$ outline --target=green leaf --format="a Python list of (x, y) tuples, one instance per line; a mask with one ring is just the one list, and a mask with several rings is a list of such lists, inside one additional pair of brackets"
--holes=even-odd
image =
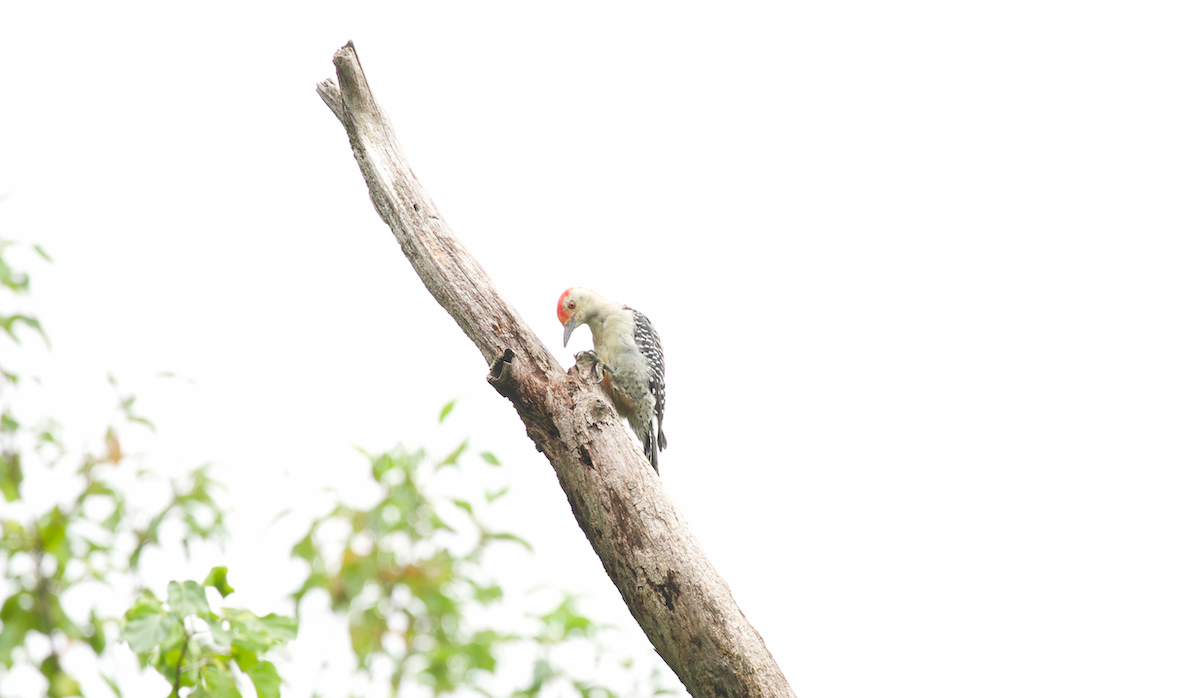
[(495, 584), (486, 585), (480, 584), (472, 580), (470, 580), (474, 590), (476, 600), (485, 605), (500, 600), (503, 596), (503, 590), (499, 585)]
[(120, 498), (114, 495), (114, 506), (111, 513), (100, 525), (109, 531), (115, 533), (125, 517), (125, 502)]
[(465, 511), (469, 514), (473, 515), (473, 508), (470, 502), (460, 499), (454, 499), (453, 502), (454, 505)]
[(91, 626), (91, 633), (87, 638), (89, 644), (97, 656), (101, 655), (105, 650), (107, 638), (106, 639), (104, 620), (97, 616), (95, 609), (93, 608), (90, 613), (89, 623)]
[(232, 647), (234, 633), (232, 629), (226, 629), (223, 622), (219, 621), (209, 621), (208, 628), (212, 636), (214, 643), (223, 648), (228, 648)]
[(118, 698), (123, 698), (123, 694), (119, 686), (115, 680), (107, 675), (102, 673), (101, 676), (109, 687)]
[(81, 687), (79, 683), (62, 669), (55, 654), (50, 654), (42, 663), (40, 667), (41, 672), (47, 679), (49, 683), (47, 690), (47, 698), (65, 698), (69, 696), (82, 696)]
[(313, 539), (314, 530), (310, 530), (310, 532), (294, 546), (291, 552), (291, 556), (300, 558), (314, 564), (317, 553)]
[(203, 583), (204, 586), (209, 586), (213, 587), (220, 593), (223, 599), (235, 590), (228, 584), (227, 577), (227, 567), (222, 566), (212, 568)]
[(272, 613), (262, 617), (259, 619), (266, 628), (271, 637), (278, 642), (284, 642), (297, 638), (298, 622), (293, 618)]
[(174, 683), (178, 682), (180, 686), (196, 686), (197, 676), (194, 667), (190, 666), (186, 660), (190, 657), (194, 659), (197, 655), (198, 649), (197, 644), (184, 634), (182, 624), (178, 624), (168, 639), (146, 658), (168, 682)]
[(495, 455), (490, 452), (481, 452), (480, 455), (481, 459), (487, 463), (494, 466), (500, 466), (501, 464)]
[(46, 612), (44, 616), (51, 624), (66, 635), (70, 639), (76, 641), (82, 641), (86, 639), (83, 631), (62, 609), (58, 595), (49, 596)]
[(20, 454), (16, 452), (0, 451), (0, 490), (3, 494), (6, 501), (11, 502), (20, 499), (20, 487), (23, 477)]
[(34, 244), (33, 248), (42, 258), (49, 262), (53, 262), (52, 258), (49, 255), (40, 245)]
[(44, 549), (59, 558), (62, 563), (62, 557), (69, 557), (69, 550), (64, 549), (65, 545), (67, 521), (60, 508), (56, 506), (50, 512), (43, 516), (36, 522), (37, 528), (37, 534), (41, 540), (41, 544)]
[(17, 344), (20, 341), (15, 332), (15, 328), (18, 323), (24, 324), (38, 332), (46, 343), (49, 344), (49, 340), (40, 323), (36, 318), (19, 314), (0, 317), (0, 329), (3, 329)]
[[(296, 637), (297, 624), (295, 619), (275, 614), (269, 614), (261, 618), (244, 609), (228, 609), (224, 611), (230, 623), (230, 630), (233, 636), (231, 646), (241, 666), (248, 666), (257, 661), (257, 655)], [(245, 659), (254, 659), (243, 665)]]
[(601, 629), (600, 625), (578, 611), (576, 605), (577, 597), (565, 594), (559, 606), (550, 612), (536, 618), (542, 622), (544, 627), (538, 638), (539, 642), (551, 644), (575, 637), (588, 638), (592, 637)]
[(275, 643), (269, 630), (257, 616), (243, 609), (225, 609), (234, 633), (233, 648), (256, 655), (269, 649)]
[(0, 620), (3, 624), (3, 628), (0, 632), (0, 660), (5, 666), (12, 667), (12, 651), (23, 644), (27, 633), (35, 627), (36, 618), (33, 612), (22, 607), (22, 601), (32, 608), (33, 595), (28, 591), (21, 591), (7, 598), (0, 610)]
[(377, 482), (381, 482), (384, 475), (394, 467), (395, 463), (389, 454), (383, 454), (372, 460), (372, 476)]
[(143, 654), (166, 640), (177, 621), (167, 614), (161, 615), (147, 615), (127, 622), (121, 636), (136, 654)]
[(387, 619), (373, 607), (365, 610), (358, 619), (352, 620), (350, 624), (350, 635), (352, 647), (359, 659), (359, 666), (365, 668), (370, 660), (370, 655), (383, 650), (382, 639), (383, 635), (388, 631)]
[(530, 687), (528, 690), (531, 696), (540, 694), (540, 691), (544, 683), (552, 677), (554, 673), (548, 661), (543, 658), (539, 658), (535, 663)]
[(168, 603), (173, 611), (183, 616), (195, 615), (208, 618), (212, 613), (208, 604), (203, 587), (193, 581), (189, 580), (182, 583), (175, 581), (171, 581), (168, 586)]
[(129, 415), (128, 418), (130, 422), (141, 424), (145, 426), (151, 430), (156, 432), (156, 427), (151, 421), (146, 418), (138, 416)]
[(464, 439), (456, 449), (442, 460), (438, 465), (438, 468), (449, 465), (457, 465), (457, 460), (465, 450), (468, 444), (468, 440)]
[(148, 590), (142, 590), (141, 594), (130, 609), (126, 611), (125, 616), (126, 620), (131, 621), (147, 615), (157, 615), (163, 612), (162, 603)]
[(464, 644), (461, 649), (462, 653), (470, 658), (473, 666), (488, 672), (495, 672), (496, 664), (495, 649), (504, 638), (492, 630), (485, 630), (474, 634), (470, 641)]
[(489, 504), (504, 496), (509, 492), (510, 488), (508, 485), (497, 490), (485, 490), (485, 498)]
[(274, 665), (268, 661), (261, 661), (244, 671), (249, 676), (255, 687), (259, 698), (280, 698), (280, 687), (282, 682)]
[(486, 533), (481, 537), (485, 540), (502, 540), (517, 543), (531, 552), (533, 551), (532, 545), (520, 537), (510, 533)]
[(61, 672), (54, 674), (54, 679), (50, 679), (50, 684), (47, 688), (46, 693), (47, 698), (64, 698), (68, 696), (83, 696), (83, 688), (79, 686), (79, 681), (73, 680), (67, 672)]
[(440, 413), (438, 420), (439, 424), (443, 422), (451, 412), (454, 407), (456, 403), (456, 400), (451, 400), (443, 407)]
[(210, 695), (216, 698), (242, 698), (236, 686), (232, 672), (227, 668), (212, 664), (206, 664), (199, 670), (207, 691), (206, 695)]

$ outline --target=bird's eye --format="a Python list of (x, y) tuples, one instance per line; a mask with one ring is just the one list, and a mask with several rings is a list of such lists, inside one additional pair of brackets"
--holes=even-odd
[(572, 300), (568, 302), (568, 306), (567, 304), (568, 309), (574, 310), (576, 307), (576, 302)]

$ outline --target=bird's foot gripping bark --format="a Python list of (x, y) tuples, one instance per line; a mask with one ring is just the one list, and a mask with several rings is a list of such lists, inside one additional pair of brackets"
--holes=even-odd
[[(588, 370), (587, 363), (591, 363), (591, 371), (595, 378), (596, 383), (602, 382), (604, 377), (605, 372), (612, 374), (612, 369), (600, 359), (599, 355), (593, 350), (585, 350), (575, 354), (576, 364), (581, 368), (581, 372)], [(581, 362), (586, 365), (580, 366)]]

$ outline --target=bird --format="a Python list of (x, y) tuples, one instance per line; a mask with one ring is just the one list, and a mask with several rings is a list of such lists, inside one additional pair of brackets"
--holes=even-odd
[(563, 344), (565, 348), (574, 330), (581, 325), (586, 325), (591, 329), (595, 354), (599, 361), (603, 375), (601, 383), (611, 397), (619, 415), (628, 421), (654, 470), (658, 473), (659, 451), (666, 448), (667, 441), (662, 429), (665, 401), (665, 369), (664, 356), (659, 335), (647, 316), (627, 306), (611, 301), (594, 290), (584, 287), (572, 287), (562, 293), (558, 302), (557, 315), (564, 328)]

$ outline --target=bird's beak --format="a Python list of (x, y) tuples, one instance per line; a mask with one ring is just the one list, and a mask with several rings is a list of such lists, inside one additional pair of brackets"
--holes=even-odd
[(570, 337), (577, 324), (576, 317), (572, 315), (564, 325), (564, 347), (566, 347)]

